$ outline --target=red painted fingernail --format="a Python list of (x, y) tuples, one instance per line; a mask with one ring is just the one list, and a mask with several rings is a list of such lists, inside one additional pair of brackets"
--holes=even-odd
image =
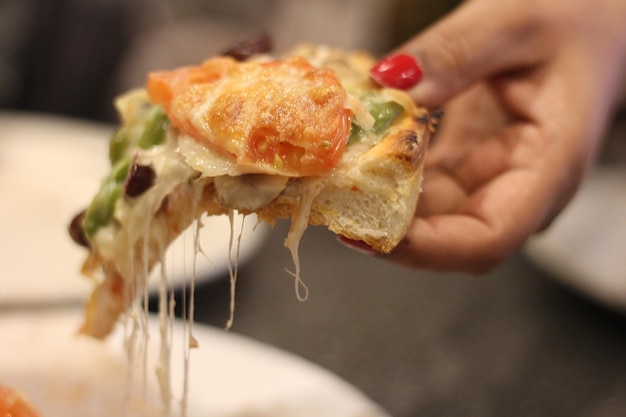
[(406, 90), (416, 85), (423, 78), (423, 71), (415, 59), (407, 54), (401, 53), (394, 55), (388, 56), (377, 63), (370, 71), (370, 77), (380, 84), (386, 86)]
[(354, 240), (347, 238), (343, 236), (338, 236), (338, 241), (350, 248), (364, 254), (373, 255), (379, 253), (363, 241)]

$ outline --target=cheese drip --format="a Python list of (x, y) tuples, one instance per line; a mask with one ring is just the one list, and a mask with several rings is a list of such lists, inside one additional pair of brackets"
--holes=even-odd
[(309, 289), (301, 278), (300, 271), (299, 244), (309, 224), (309, 218), (313, 202), (322, 189), (325, 181), (325, 177), (312, 177), (303, 182), (303, 192), (300, 203), (297, 210), (293, 215), (290, 229), (284, 243), (285, 247), (287, 247), (291, 254), (295, 270), (293, 271), (285, 270), (294, 277), (294, 287), (297, 299), (304, 302), (308, 297), (309, 293)]
[(228, 264), (230, 283), (230, 293), (229, 318), (226, 324), (226, 328), (227, 330), (231, 328), (234, 321), (236, 284), (238, 270), (239, 256), (241, 243), (241, 239), (243, 234), (243, 229), (245, 222), (245, 214), (243, 217), (241, 224), (241, 229), (239, 232), (237, 239), (234, 257), (234, 266), (233, 263), (233, 249), (235, 232), (234, 227), (234, 210), (230, 210), (228, 214), (230, 225), (229, 250), (228, 251)]

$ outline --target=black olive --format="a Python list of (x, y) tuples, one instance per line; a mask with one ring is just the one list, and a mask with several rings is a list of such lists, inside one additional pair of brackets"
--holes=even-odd
[(156, 177), (156, 173), (151, 165), (140, 165), (135, 162), (131, 165), (125, 184), (124, 188), (126, 196), (133, 198), (137, 197), (141, 195), (154, 185), (154, 181)]
[(83, 226), (83, 220), (87, 210), (83, 210), (75, 216), (72, 219), (68, 228), (69, 233), (73, 241), (78, 244), (85, 247), (89, 248), (90, 245)]

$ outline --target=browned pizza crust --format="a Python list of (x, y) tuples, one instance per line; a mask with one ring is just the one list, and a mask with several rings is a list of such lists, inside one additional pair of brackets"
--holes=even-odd
[[(322, 183), (322, 189), (313, 201), (309, 218), (309, 224), (326, 226), (333, 232), (351, 239), (363, 241), (376, 250), (385, 253), (391, 252), (405, 234), (413, 216), (421, 189), (422, 175), (422, 168), (430, 135), (430, 120), (426, 110), (416, 108), (414, 114), (410, 114), (397, 122), (389, 135), (378, 144), (359, 156), (349, 164), (338, 167), (328, 181)], [(256, 211), (262, 220), (272, 223), (277, 218), (291, 218), (300, 208), (303, 184), (311, 179), (293, 179), (284, 192), (269, 206)]]

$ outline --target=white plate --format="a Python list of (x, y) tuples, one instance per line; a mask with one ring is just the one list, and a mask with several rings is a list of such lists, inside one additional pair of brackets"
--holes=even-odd
[(552, 273), (559, 280), (616, 310), (626, 312), (626, 168), (605, 168), (595, 169), (586, 180), (573, 200), (547, 231), (529, 240), (524, 249), (528, 256), (536, 263)]
[[(49, 303), (70, 302), (84, 299), (91, 289), (91, 283), (78, 272), (87, 251), (70, 240), (67, 227), (72, 217), (86, 207), (98, 188), (102, 177), (108, 172), (108, 139), (112, 131), (112, 127), (67, 119), (21, 114), (0, 113), (0, 240), (0, 304)], [(226, 216), (206, 218), (200, 239), (203, 255), (198, 256), (196, 269), (199, 282), (227, 274), (230, 231), (230, 224)], [(189, 231), (174, 243), (166, 259), (167, 270), (174, 285), (180, 284), (191, 274), (193, 261), (193, 234)], [(235, 231), (243, 233), (239, 254), (240, 265), (256, 251), (266, 236), (268, 228), (263, 225), (256, 226), (256, 220), (251, 216), (241, 225), (241, 216), (236, 219)]]
[[(0, 381), (20, 389), (48, 417), (95, 417), (115, 415), (134, 417), (157, 415), (161, 404), (154, 388), (154, 359), (159, 341), (156, 320), (150, 320), (150, 332), (147, 395), (135, 392), (132, 402), (132, 413), (124, 413), (124, 395), (126, 391), (126, 361), (122, 346), (123, 336), (121, 329), (108, 340), (102, 343), (86, 337), (75, 337), (74, 332), (81, 316), (75, 309), (55, 312), (46, 311), (13, 313), (0, 316), (2, 339), (0, 346)], [(359, 391), (329, 372), (290, 354), (223, 330), (196, 325), (193, 332), (200, 348), (191, 351), (188, 408), (188, 417), (386, 417), (385, 413)], [(182, 346), (183, 325), (177, 321), (173, 333), (174, 346), (171, 362), (173, 391), (179, 398), (182, 391)]]

